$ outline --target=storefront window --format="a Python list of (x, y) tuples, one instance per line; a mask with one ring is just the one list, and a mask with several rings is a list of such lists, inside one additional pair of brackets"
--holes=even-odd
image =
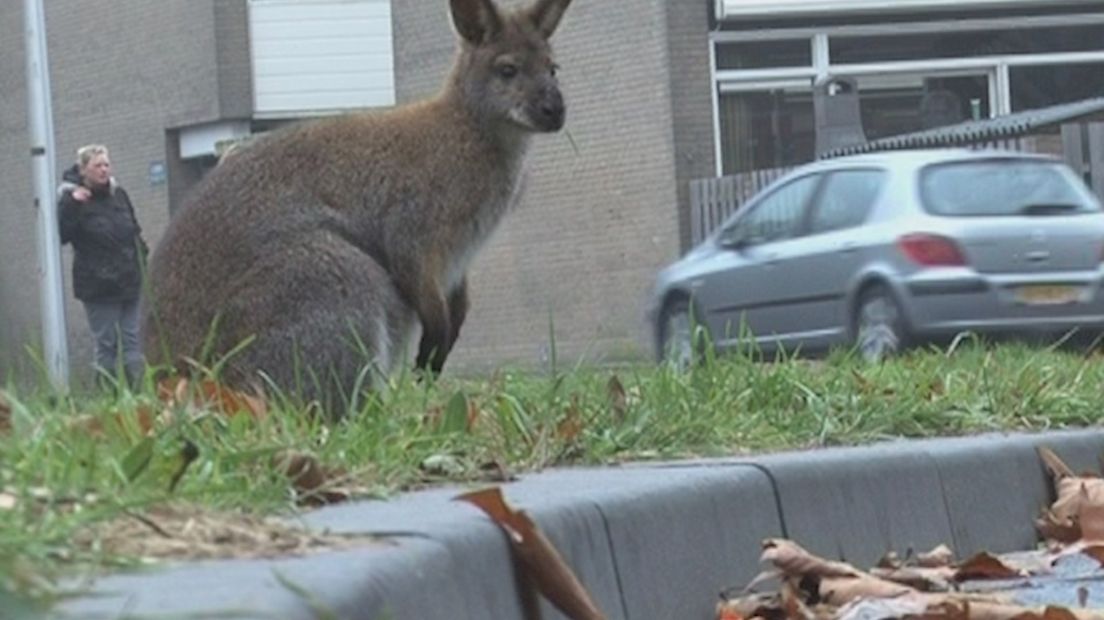
[(815, 147), (815, 131), (813, 105), (811, 91), (779, 90), (722, 94), (719, 102), (724, 174), (733, 174), (755, 170), (791, 166), (807, 162), (813, 159)]
[[(1013, 112), (1034, 109), (1096, 97), (1104, 97), (1104, 63), (1070, 64), (1021, 67), (1010, 67), (1011, 100)], [(1104, 47), (1104, 39), (1100, 43)]]

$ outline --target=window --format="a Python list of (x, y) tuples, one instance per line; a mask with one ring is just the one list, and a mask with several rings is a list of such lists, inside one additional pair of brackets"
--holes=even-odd
[(811, 224), (811, 232), (815, 234), (855, 227), (865, 221), (884, 184), (885, 172), (878, 170), (846, 170), (832, 173), (826, 179), (814, 208)]
[(1091, 64), (1071, 64), (1010, 67), (1011, 103), (1013, 112), (1040, 108), (1090, 98), (1104, 96), (1104, 62)]
[(794, 236), (804, 215), (806, 207), (821, 178), (819, 174), (812, 174), (792, 181), (776, 190), (752, 206), (745, 216), (737, 219), (730, 234), (725, 235), (731, 242), (747, 245), (753, 245), (786, 239)]
[(904, 74), (880, 76), (863, 76), (858, 78), (861, 116), (866, 137), (870, 140), (949, 125), (972, 119), (988, 118), (990, 114), (989, 87), (989, 76), (983, 72), (971, 75), (943, 76), (933, 72), (929, 74)]
[(991, 160), (957, 162), (930, 166), (921, 173), (921, 192), (925, 208), (936, 215), (955, 216), (1042, 215), (1053, 213), (1086, 213), (1100, 210), (1083, 184), (1062, 166), (1043, 162), (995, 159)]
[(934, 58), (949, 58), (1090, 51), (1098, 50), (1104, 38), (1104, 24), (1090, 24), (1037, 28), (1025, 28), (977, 31), (954, 31), (923, 33), (889, 34), (869, 36), (833, 36), (831, 40), (831, 62), (835, 64), (880, 62)]
[(723, 169), (724, 175), (797, 165), (813, 160), (815, 148), (815, 123), (811, 89), (789, 90), (779, 88), (775, 90), (731, 93), (722, 94), (719, 103)]
[(753, 69), (775, 67), (806, 67), (812, 65), (812, 55), (811, 40), (807, 39), (799, 39), (717, 43), (716, 49), (716, 65), (719, 70)]

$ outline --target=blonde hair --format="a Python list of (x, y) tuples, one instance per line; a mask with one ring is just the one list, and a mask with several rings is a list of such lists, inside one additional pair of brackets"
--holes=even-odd
[(79, 168), (83, 170), (94, 157), (101, 155), (109, 158), (108, 148), (101, 144), (91, 144), (80, 147), (77, 151), (77, 161)]

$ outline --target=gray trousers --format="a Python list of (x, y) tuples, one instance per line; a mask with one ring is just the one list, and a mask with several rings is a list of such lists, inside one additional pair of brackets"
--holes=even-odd
[(113, 303), (87, 302), (83, 303), (91, 330), (94, 337), (95, 353), (95, 366), (98, 374), (105, 373), (112, 378), (116, 376), (121, 352), (123, 367), (131, 387), (136, 387), (142, 378), (144, 362), (139, 342), (138, 329), (138, 300)]

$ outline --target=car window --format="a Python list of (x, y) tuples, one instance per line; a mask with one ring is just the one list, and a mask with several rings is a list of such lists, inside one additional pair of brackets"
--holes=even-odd
[(790, 238), (794, 236), (804, 215), (806, 207), (820, 179), (820, 174), (813, 174), (796, 179), (777, 189), (756, 203), (747, 214), (736, 221), (733, 228), (725, 236), (744, 245), (753, 245)]
[(920, 182), (921, 195), (925, 209), (934, 214), (949, 216), (980, 216), (1069, 214), (1098, 212), (1101, 208), (1078, 178), (1061, 164), (1043, 161), (1004, 159), (964, 161), (929, 166), (922, 171)]
[(861, 170), (845, 170), (832, 173), (826, 179), (813, 208), (810, 230), (814, 234), (850, 228), (860, 225), (867, 217), (884, 184), (886, 176), (885, 171), (870, 169)]

